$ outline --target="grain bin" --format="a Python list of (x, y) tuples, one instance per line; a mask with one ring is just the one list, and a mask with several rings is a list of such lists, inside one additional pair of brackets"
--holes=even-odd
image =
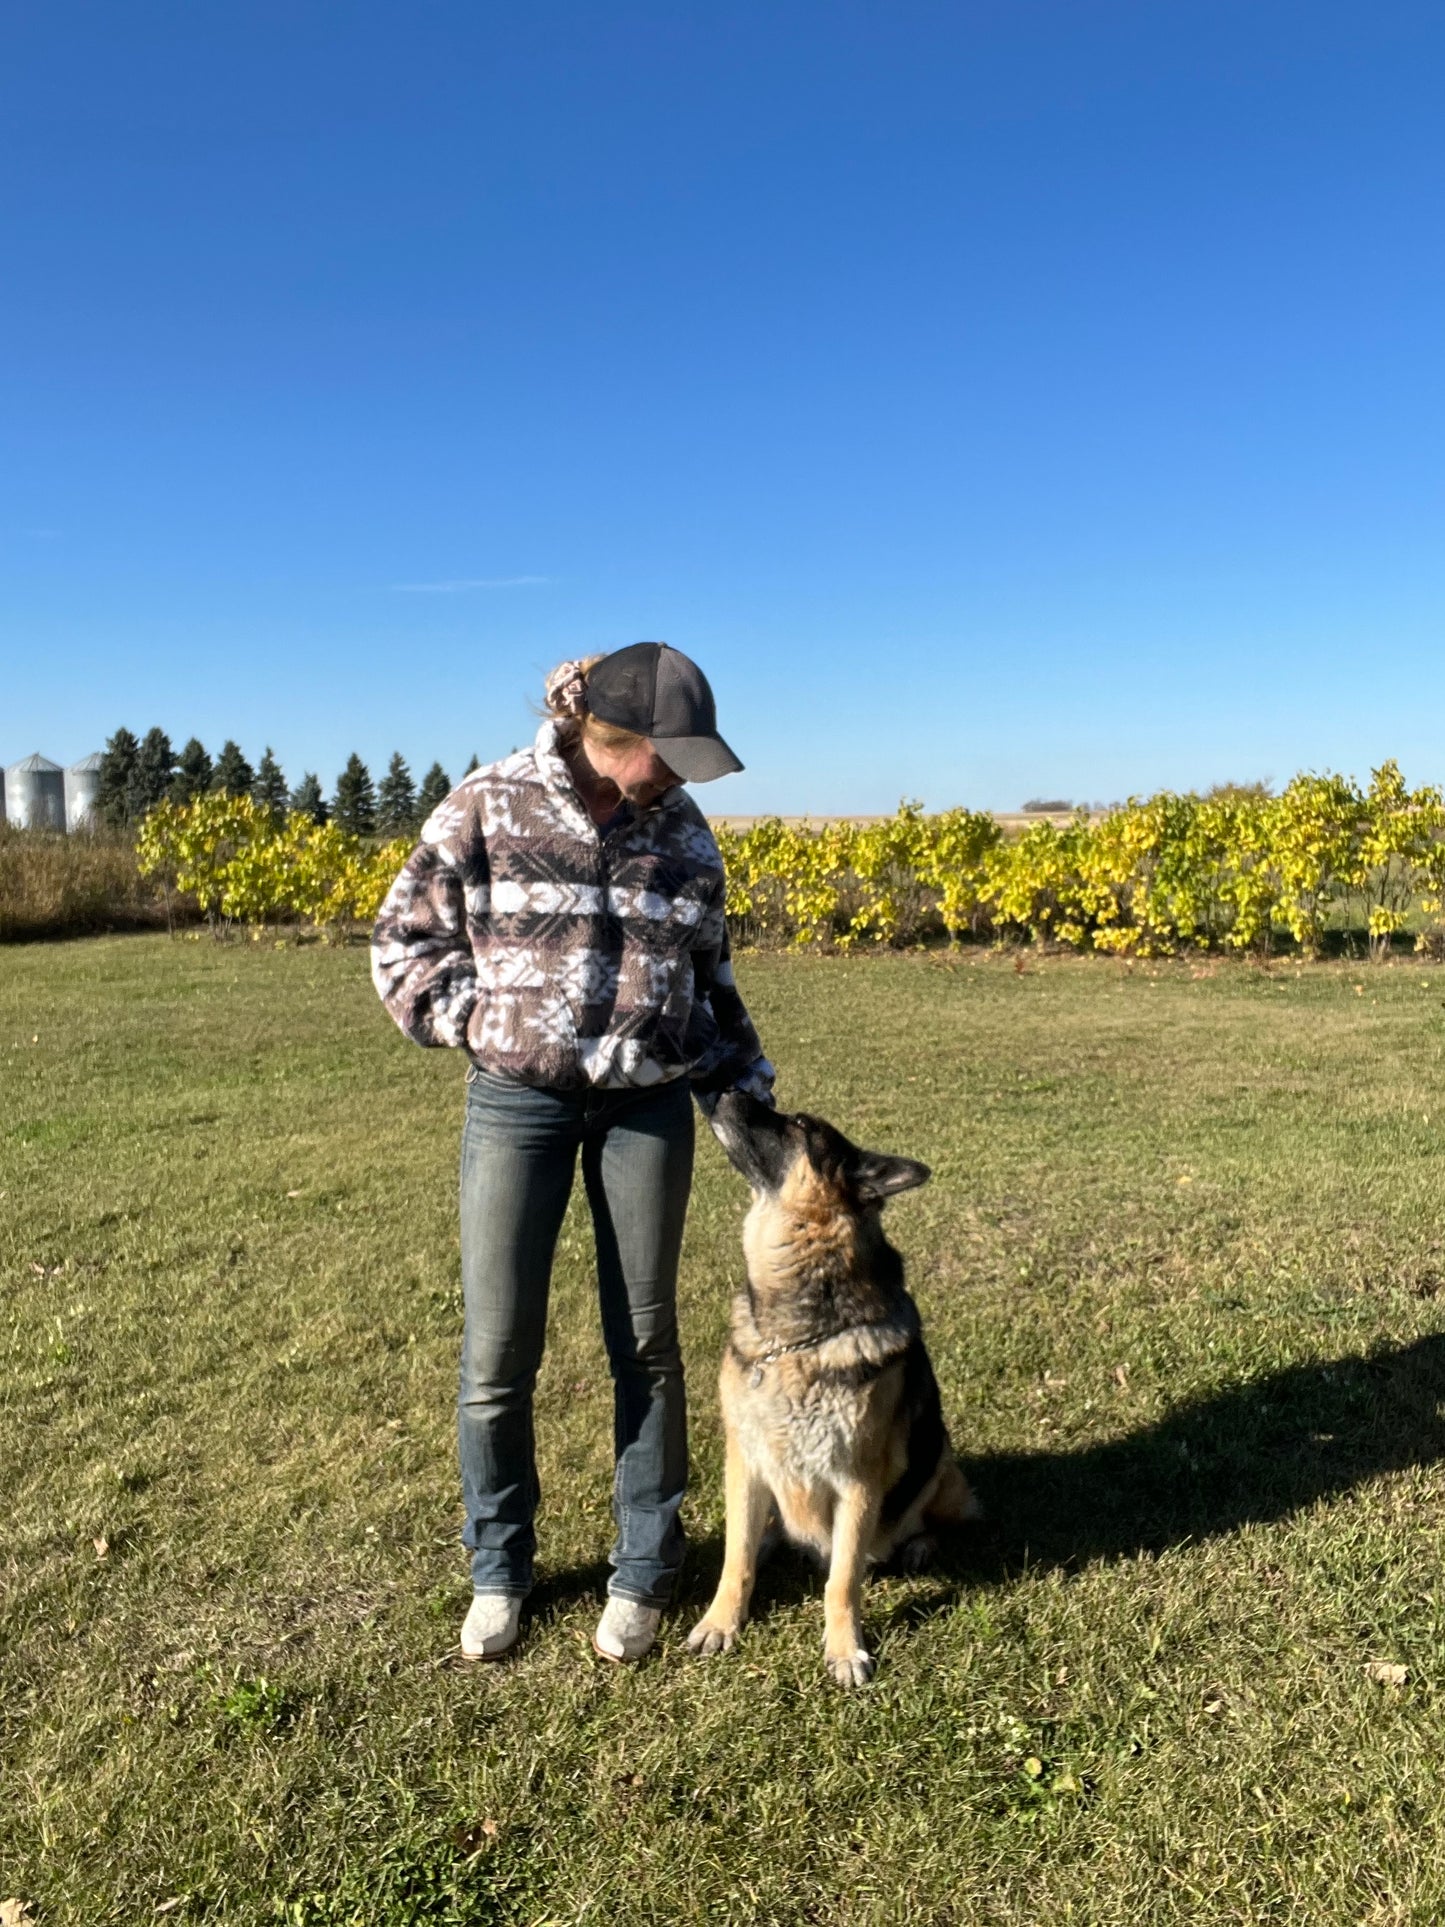
[(66, 816), (64, 773), (60, 767), (37, 753), (10, 767), (5, 774), (5, 811), (8, 822), (27, 828), (65, 829)]
[(70, 831), (96, 826), (95, 814), (102, 757), (97, 751), (67, 768), (64, 774), (65, 827)]

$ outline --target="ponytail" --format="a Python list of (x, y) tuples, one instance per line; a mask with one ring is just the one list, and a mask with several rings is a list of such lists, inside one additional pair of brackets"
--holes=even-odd
[(544, 683), (544, 713), (566, 727), (563, 743), (581, 739), (611, 750), (625, 750), (646, 739), (638, 733), (595, 717), (587, 710), (586, 685), (590, 670), (604, 658), (604, 651), (583, 658), (564, 661), (551, 670)]

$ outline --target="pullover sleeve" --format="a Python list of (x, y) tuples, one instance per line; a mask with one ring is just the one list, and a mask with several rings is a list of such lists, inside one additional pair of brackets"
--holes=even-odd
[(464, 819), (471, 813), (449, 798), (425, 824), (421, 839), (391, 886), (374, 926), (371, 948), (372, 979), (384, 1005), (405, 1036), (424, 1047), (466, 1046), (468, 1020), (480, 994), (474, 956), (467, 929), (467, 891), (462, 876), (486, 875), (485, 849), (459, 851)]
[(716, 895), (702, 921), (694, 957), (696, 998), (710, 1014), (716, 1034), (691, 1067), (692, 1088), (701, 1095), (734, 1088), (772, 1105), (775, 1068), (765, 1055), (758, 1034), (736, 987), (724, 911), (725, 886), (720, 879)]

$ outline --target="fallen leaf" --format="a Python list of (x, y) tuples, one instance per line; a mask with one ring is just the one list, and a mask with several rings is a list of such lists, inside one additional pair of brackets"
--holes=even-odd
[(179, 1895), (156, 1904), (154, 1912), (158, 1915), (166, 1915), (183, 1904), (186, 1896)]
[(493, 1818), (486, 1818), (458, 1828), (453, 1835), (456, 1846), (463, 1854), (470, 1856), (480, 1851), (485, 1843), (496, 1838), (500, 1830), (499, 1823)]
[(1364, 992), (1364, 986), (1361, 984), (1357, 984), (1352, 987), (1356, 995), (1363, 996)]
[(298, 1188), (287, 1191), (285, 1195), (288, 1199), (294, 1199), (299, 1198), (302, 1194), (302, 1190)]
[(1207, 1715), (1216, 1715), (1224, 1710), (1224, 1701), (1218, 1697), (1207, 1700), (1204, 1704), (1202, 1710)]
[(1114, 1382), (1121, 1389), (1127, 1388), (1129, 1368), (1126, 1364), (1119, 1364), (1114, 1368), (1113, 1373)]
[(29, 1911), (27, 1903), (19, 1898), (0, 1899), (0, 1927), (34, 1927), (34, 1918)]
[(1399, 1687), (1406, 1683), (1408, 1676), (1408, 1668), (1402, 1664), (1377, 1660), (1372, 1660), (1366, 1664), (1365, 1670), (1368, 1677), (1380, 1684)]
[(1192, 1176), (1188, 1174), (1181, 1174), (1176, 1181), (1180, 1185), (1190, 1185), (1193, 1181)]
[(103, 1536), (95, 1536), (92, 1542), (97, 1559), (103, 1560), (108, 1557), (110, 1550), (109, 1541)]
[(1032, 1780), (1037, 1780), (1043, 1773), (1043, 1762), (1036, 1756), (1030, 1756), (1022, 1762), (1022, 1770), (1027, 1777)]

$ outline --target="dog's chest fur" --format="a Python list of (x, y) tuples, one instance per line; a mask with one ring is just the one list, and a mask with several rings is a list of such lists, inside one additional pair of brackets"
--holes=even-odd
[(897, 1354), (908, 1338), (901, 1329), (871, 1329), (863, 1343), (851, 1337), (832, 1341), (807, 1357), (783, 1356), (761, 1365), (751, 1363), (760, 1348), (745, 1297), (734, 1311), (734, 1350), (724, 1367), (722, 1393), (729, 1420), (748, 1461), (769, 1474), (769, 1482), (835, 1488), (860, 1476), (874, 1475), (880, 1440), (896, 1406), (901, 1369)]

